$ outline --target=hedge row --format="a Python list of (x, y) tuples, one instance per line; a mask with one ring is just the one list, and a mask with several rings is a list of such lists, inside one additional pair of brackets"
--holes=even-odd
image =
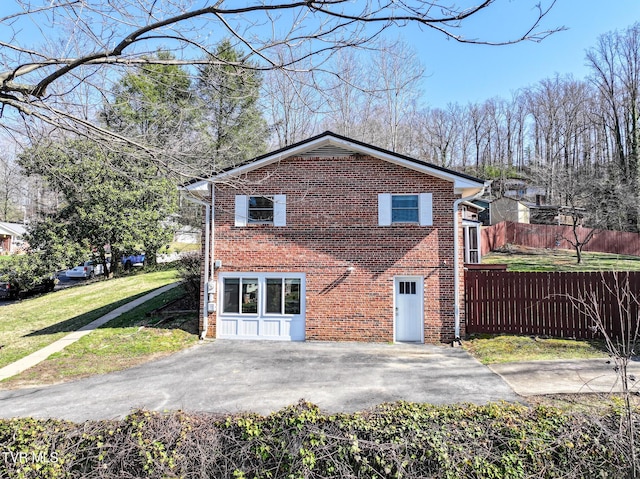
[(627, 446), (619, 433), (621, 417), (613, 411), (609, 415), (566, 414), (554, 408), (506, 404), (438, 406), (402, 402), (385, 404), (371, 410), (353, 414), (325, 415), (314, 405), (302, 402), (265, 417), (254, 414), (243, 414), (219, 416), (178, 412), (162, 413), (139, 410), (120, 420), (74, 423), (56, 420), (14, 419), (0, 421), (0, 477), (23, 478), (255, 478), (578, 478), (586, 477), (617, 478), (629, 477), (631, 468)]

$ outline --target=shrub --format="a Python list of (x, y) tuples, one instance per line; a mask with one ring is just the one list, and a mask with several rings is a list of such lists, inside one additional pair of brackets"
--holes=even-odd
[(201, 254), (197, 251), (183, 253), (180, 258), (176, 263), (178, 272), (184, 284), (186, 295), (191, 299), (192, 303), (196, 305), (199, 303), (200, 295), (201, 262)]
[(123, 420), (91, 421), (80, 424), (51, 420), (13, 419), (0, 421), (0, 442), (4, 455), (0, 468), (0, 477), (33, 478), (109, 478), (132, 477), (167, 478), (231, 477), (240, 478), (416, 478), (576, 478), (589, 477), (618, 478), (629, 477), (630, 463), (617, 442), (615, 409), (606, 415), (595, 417), (582, 413), (568, 415), (554, 408), (505, 404), (438, 406), (401, 402), (381, 405), (371, 410), (352, 414), (325, 415), (313, 404), (301, 402), (265, 417), (256, 414), (216, 415), (135, 411)]

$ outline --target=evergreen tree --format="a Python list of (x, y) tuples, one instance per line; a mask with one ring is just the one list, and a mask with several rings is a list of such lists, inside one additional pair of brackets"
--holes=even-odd
[(203, 121), (202, 127), (208, 147), (206, 156), (211, 160), (202, 174), (206, 176), (228, 166), (236, 164), (265, 152), (268, 129), (258, 103), (262, 81), (262, 77), (255, 67), (243, 59), (243, 53), (234, 47), (229, 40), (223, 40), (212, 55), (211, 62), (199, 69), (197, 89)]

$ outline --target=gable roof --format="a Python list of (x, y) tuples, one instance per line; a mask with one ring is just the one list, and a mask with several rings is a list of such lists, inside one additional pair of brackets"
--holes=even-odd
[(209, 183), (227, 180), (231, 177), (238, 176), (274, 163), (296, 156), (302, 157), (329, 156), (333, 157), (350, 156), (354, 154), (366, 155), (452, 182), (454, 186), (455, 193), (464, 196), (468, 196), (481, 191), (485, 184), (484, 180), (416, 159), (339, 135), (329, 131), (266, 154), (257, 157), (235, 166), (224, 170), (207, 180), (195, 181), (183, 188), (189, 191), (196, 192), (205, 190)]

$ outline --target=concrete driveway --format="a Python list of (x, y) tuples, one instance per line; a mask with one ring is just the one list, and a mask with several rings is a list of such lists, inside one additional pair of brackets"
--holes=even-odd
[(77, 421), (123, 417), (134, 408), (214, 412), (218, 413), (250, 411), (266, 414), (303, 399), (316, 403), (324, 412), (351, 412), (368, 408), (383, 402), (402, 400), (439, 404), (465, 402), (481, 404), (497, 400), (518, 401), (518, 397), (503, 379), (459, 348), (432, 345), (307, 342), (302, 343), (218, 340), (204, 343), (166, 358), (122, 371), (64, 384), (35, 388), (0, 391), (0, 416), (5, 417), (31, 416), (40, 418), (53, 417)]

